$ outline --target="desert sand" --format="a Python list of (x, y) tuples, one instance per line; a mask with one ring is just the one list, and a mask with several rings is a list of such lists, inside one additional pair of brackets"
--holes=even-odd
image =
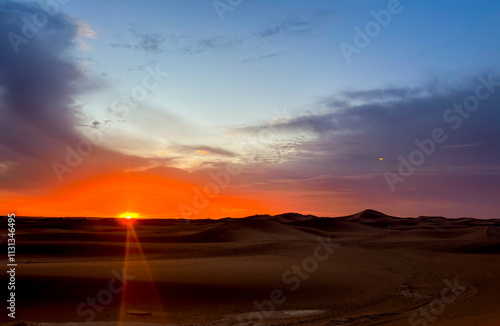
[[(180, 325), (458, 325), (490, 326), (500, 325), (500, 220), (482, 220), (469, 218), (451, 219), (440, 217), (397, 218), (372, 210), (366, 210), (354, 215), (332, 218), (290, 213), (273, 216), (261, 215), (244, 218), (225, 218), (217, 220), (191, 220), (136, 219), (129, 223), (123, 219), (29, 218), (18, 217), (16, 221), (17, 279), (16, 290), (17, 310), (14, 322), (5, 312), (1, 320), (5, 325), (145, 325), (149, 324)], [(4, 285), (8, 276), (2, 275)]]

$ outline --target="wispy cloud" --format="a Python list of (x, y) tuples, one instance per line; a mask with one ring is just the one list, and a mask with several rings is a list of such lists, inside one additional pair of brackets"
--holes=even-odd
[[(136, 40), (127, 42), (119, 41), (107, 44), (112, 47), (133, 50), (140, 50), (151, 53), (156, 54), (167, 52), (172, 53), (178, 53), (188, 55), (194, 55), (209, 52), (216, 52), (233, 50), (251, 40), (268, 40), (281, 35), (305, 35), (309, 34), (317, 27), (327, 21), (338, 21), (338, 16), (328, 12), (317, 11), (308, 13), (304, 18), (295, 16), (284, 19), (274, 24), (272, 24), (258, 31), (239, 37), (230, 37), (223, 35), (218, 35), (195, 38), (182, 34), (163, 35), (159, 33), (146, 33), (140, 32), (135, 28), (128, 28)], [(271, 55), (260, 58), (255, 58), (255, 61), (271, 57)], [(253, 58), (249, 58), (248, 61), (242, 60), (242, 63), (250, 62)]]
[(349, 99), (358, 100), (366, 100), (370, 101), (377, 100), (386, 100), (406, 98), (419, 96), (423, 96), (427, 93), (426, 89), (422, 88), (412, 88), (401, 87), (397, 88), (374, 89), (370, 90), (356, 90), (346, 91), (341, 94)]
[(244, 59), (238, 62), (241, 64), (251, 63), (263, 60), (272, 58), (277, 57), (283, 54), (285, 52), (274, 52), (268, 54), (252, 57)]
[(77, 35), (92, 39), (96, 39), (97, 38), (95, 30), (92, 29), (90, 25), (82, 21), (78, 21), (76, 22), (77, 26)]
[(139, 41), (136, 46), (140, 49), (145, 50), (143, 51), (150, 52), (156, 54), (160, 53), (164, 51), (163, 47), (165, 42), (165, 38), (164, 38), (159, 34), (151, 33), (148, 33), (140, 35)]
[(312, 24), (313, 20), (287, 19), (276, 25), (270, 26), (262, 30), (255, 33), (256, 36), (264, 38), (268, 38), (276, 36), (280, 34), (302, 34), (310, 32), (312, 29)]
[(77, 34), (79, 37), (77, 41), (81, 50), (86, 51), (87, 51), (91, 48), (89, 44), (85, 39), (95, 39), (97, 38), (96, 33), (88, 24), (82, 21), (76, 21), (77, 27)]
[[(441, 84), (438, 89), (426, 84), (409, 88), (382, 88), (369, 90), (341, 92), (326, 99), (319, 101), (311, 107), (317, 107), (316, 111), (299, 114), (272, 123), (253, 125), (234, 129), (234, 132), (257, 136), (270, 133), (274, 136), (266, 138), (270, 140), (265, 146), (274, 146), (272, 139), (284, 138), (290, 141), (298, 135), (303, 135), (301, 144), (295, 147), (301, 154), (296, 159), (318, 160), (316, 167), (324, 165), (326, 170), (329, 164), (338, 164), (338, 171), (371, 171), (375, 161), (380, 168), (383, 164), (397, 164), (396, 158), (400, 155), (411, 151), (415, 145), (414, 140), (428, 138), (432, 130), (437, 127), (447, 130), (454, 144), (442, 146), (447, 149), (468, 148), (471, 152), (464, 156), (458, 151), (451, 152), (444, 156), (436, 155), (425, 162), (429, 168), (451, 167), (457, 164), (500, 164), (500, 153), (492, 149), (500, 145), (500, 131), (494, 123), (498, 118), (496, 107), (500, 106), (500, 97), (496, 95), (481, 103), (481, 109), (474, 113), (474, 119), (462, 120), (466, 127), (455, 133), (443, 119), (443, 113), (457, 103), (462, 103), (465, 98), (474, 92), (475, 86), (473, 82), (477, 78), (469, 78), (472, 82), (460, 87)], [(500, 76), (494, 75), (493, 80), (499, 80)], [(378, 157), (384, 157), (384, 161), (379, 161)]]
[(156, 33), (140, 33), (134, 30), (131, 30), (137, 39), (135, 43), (123, 42), (118, 42), (108, 43), (108, 45), (114, 48), (120, 48), (129, 50), (131, 49), (138, 50), (142, 50), (150, 53), (157, 54), (161, 53), (165, 51), (164, 47), (167, 40), (165, 37), (160, 34)]
[(479, 146), (486, 144), (488, 143), (484, 142), (480, 142), (478, 143), (472, 143), (460, 144), (456, 144), (452, 145), (444, 146), (444, 148), (451, 149), (467, 148)]
[(181, 47), (179, 51), (184, 54), (197, 54), (210, 51), (220, 51), (231, 50), (244, 43), (246, 39), (244, 38), (234, 38), (230, 39), (223, 36), (215, 36), (213, 37), (203, 38), (196, 41), (190, 44)]
[(277, 36), (281, 34), (295, 35), (303, 35), (311, 33), (318, 26), (327, 22), (334, 22), (336, 23), (341, 20), (339, 15), (325, 10), (307, 10), (298, 15), (292, 15), (274, 24), (272, 24), (262, 29), (254, 34), (257, 37), (266, 39)]
[(209, 154), (228, 157), (235, 157), (236, 153), (233, 152), (228, 150), (217, 147), (205, 145), (178, 145), (173, 147), (175, 150), (184, 154), (192, 154), (196, 153), (203, 154)]

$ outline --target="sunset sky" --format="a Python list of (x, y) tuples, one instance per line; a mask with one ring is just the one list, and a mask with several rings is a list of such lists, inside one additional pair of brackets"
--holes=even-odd
[(216, 218), (292, 212), (338, 217), (371, 208), (396, 216), (438, 215), (456, 217), (498, 218), (500, 187), (500, 76), (498, 72), (500, 53), (500, 2), (464, 0), (373, 1), (359, 0), (318, 1), (302, 0), (221, 0), (119, 1), (102, 0), (0, 1), (0, 215), (114, 217), (132, 211), (143, 217)]

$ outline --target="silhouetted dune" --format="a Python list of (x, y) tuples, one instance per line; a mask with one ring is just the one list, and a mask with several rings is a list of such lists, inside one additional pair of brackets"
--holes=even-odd
[(260, 220), (264, 220), (276, 222), (281, 223), (291, 223), (313, 219), (317, 219), (319, 217), (312, 215), (304, 215), (297, 213), (293, 213), (289, 212), (291, 213), (285, 213), (272, 216), (267, 214), (263, 215), (255, 215), (247, 217), (244, 219)]
[(376, 219), (392, 217), (381, 212), (371, 209), (367, 209), (360, 212), (347, 217), (345, 218), (350, 220), (355, 219), (365, 220), (368, 219)]
[(300, 227), (312, 228), (324, 231), (333, 232), (352, 232), (365, 231), (370, 230), (370, 227), (356, 221), (349, 220), (345, 220), (341, 218), (319, 218), (315, 219), (311, 219), (292, 223), (290, 224), (292, 225)]
[(179, 242), (222, 242), (245, 241), (268, 240), (303, 239), (311, 236), (310, 235), (281, 223), (260, 219), (234, 219), (232, 220), (227, 220), (221, 225), (216, 226), (208, 230), (182, 237)]
[[(467, 236), (479, 229), (486, 238), (499, 239), (500, 219), (481, 220), (470, 218), (447, 219), (443, 217), (421, 216), (417, 218), (403, 218), (390, 216), (378, 211), (367, 209), (355, 214), (336, 218), (290, 213), (274, 215), (256, 215), (243, 218), (226, 218), (218, 220), (209, 219), (197, 220), (169, 219), (138, 219), (135, 223), (135, 229), (141, 236), (141, 241), (146, 243), (199, 242), (226, 242), (255, 241), (310, 238), (312, 234), (324, 235), (329, 233), (350, 232), (377, 232), (390, 231), (387, 235), (394, 234), (394, 230), (408, 235), (443, 239)], [(127, 226), (119, 219), (41, 219), (20, 217), (18, 223), (23, 224), (23, 232), (16, 236), (21, 241), (116, 242), (125, 242), (127, 235)], [(7, 222), (0, 221), (0, 225)], [(44, 231), (40, 232), (40, 226)]]

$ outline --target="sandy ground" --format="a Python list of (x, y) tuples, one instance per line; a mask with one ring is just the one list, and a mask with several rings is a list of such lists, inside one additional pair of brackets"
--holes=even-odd
[[(112, 219), (17, 219), (16, 320), (9, 319), (5, 311), (0, 321), (8, 325), (145, 325), (149, 324), (180, 325), (378, 325), (464, 325), (490, 326), (500, 325), (500, 220), (446, 219), (438, 217), (396, 218), (369, 210), (350, 216), (335, 218), (321, 218), (291, 214), (276, 216), (258, 216), (241, 219), (207, 220), (187, 222), (180, 220), (136, 220), (131, 226)], [(7, 283), (6, 275), (2, 275), (2, 285)], [(6, 291), (2, 291), (2, 298), (6, 300)]]

